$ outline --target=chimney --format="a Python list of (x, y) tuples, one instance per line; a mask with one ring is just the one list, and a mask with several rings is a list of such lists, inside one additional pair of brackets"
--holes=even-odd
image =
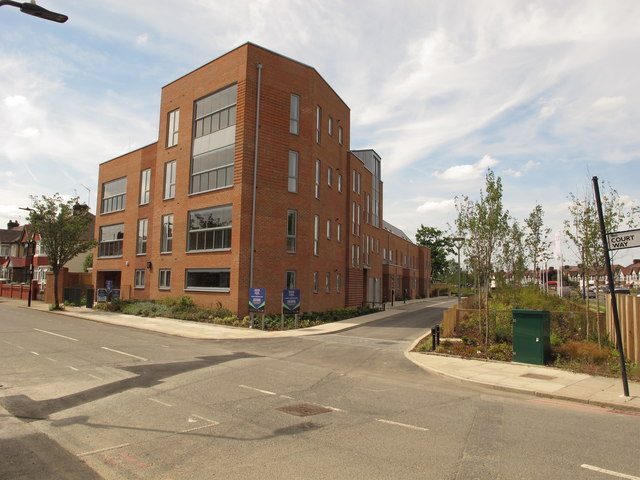
[(9, 229), (13, 229), (20, 226), (18, 225), (20, 225), (18, 221), (14, 220), (10, 220), (7, 224), (7, 228)]

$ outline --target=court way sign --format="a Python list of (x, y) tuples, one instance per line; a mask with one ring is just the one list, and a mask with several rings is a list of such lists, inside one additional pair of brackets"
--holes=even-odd
[(608, 246), (609, 250), (615, 250), (629, 248), (640, 247), (640, 229), (633, 230), (618, 232), (612, 232), (607, 234)]
[(266, 304), (266, 288), (249, 288), (249, 306), (251, 312), (264, 312)]

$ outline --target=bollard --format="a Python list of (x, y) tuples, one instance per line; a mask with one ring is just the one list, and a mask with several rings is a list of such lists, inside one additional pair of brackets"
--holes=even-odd
[(435, 327), (436, 333), (436, 345), (440, 346), (440, 334), (441, 332), (440, 325), (438, 325)]
[(431, 331), (432, 342), (432, 346), (431, 350), (434, 351), (436, 350), (436, 328), (432, 328)]

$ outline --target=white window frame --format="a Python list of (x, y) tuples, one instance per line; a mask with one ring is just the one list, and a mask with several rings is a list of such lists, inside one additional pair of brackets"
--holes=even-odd
[(144, 289), (145, 287), (145, 275), (146, 271), (143, 269), (136, 269), (134, 273), (134, 288), (137, 289)]
[(292, 134), (299, 135), (300, 113), (300, 96), (292, 93), (290, 97), (290, 123), (289, 132)]
[(320, 193), (321, 171), (321, 161), (318, 159), (316, 159), (315, 167), (315, 190), (314, 192), (316, 200), (320, 198)]
[(314, 237), (313, 252), (315, 256), (319, 256), (319, 216), (315, 214), (314, 219)]
[(299, 152), (291, 150), (289, 152), (288, 177), (288, 192), (293, 193), (298, 193), (299, 157)]
[[(225, 293), (230, 291), (230, 268), (186, 268), (185, 271), (185, 291), (195, 291), (216, 292), (220, 292)], [(229, 275), (229, 286), (216, 286), (212, 287), (194, 286), (190, 286), (188, 285), (190, 274), (200, 272), (221, 273), (225, 273)]]
[(173, 232), (174, 226), (174, 218), (173, 214), (167, 214), (162, 216), (160, 253), (171, 253), (172, 251)]
[(176, 175), (177, 161), (173, 160), (165, 163), (164, 176), (164, 185), (163, 198), (164, 200), (175, 198), (176, 182)]
[[(287, 215), (287, 234), (286, 251), (289, 253), (296, 253), (297, 243), (297, 225), (298, 221), (297, 216), (297, 210), (288, 210)], [(293, 224), (290, 222), (293, 218)]]
[(138, 219), (137, 239), (136, 244), (136, 255), (141, 256), (146, 255), (147, 251), (148, 237), (148, 218)]
[(140, 190), (140, 200), (139, 204), (144, 205), (148, 204), (150, 200), (151, 174), (151, 169), (146, 169), (141, 171)]
[(175, 109), (175, 110), (168, 112), (167, 140), (167, 148), (172, 147), (178, 144), (179, 122), (179, 109)]
[(160, 269), (158, 279), (158, 288), (162, 290), (169, 290), (171, 287), (171, 269)]

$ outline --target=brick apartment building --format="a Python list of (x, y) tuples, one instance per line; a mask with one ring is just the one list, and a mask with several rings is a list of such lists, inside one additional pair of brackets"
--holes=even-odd
[(153, 299), (187, 294), (201, 305), (222, 305), (242, 315), (248, 312), (249, 287), (266, 288), (267, 312), (280, 312), (282, 289), (300, 289), (302, 311), (316, 311), (383, 301), (405, 290), (410, 297), (429, 295), (430, 250), (415, 245), (401, 232), (382, 221), (383, 201), (380, 157), (372, 150), (350, 151), (350, 109), (313, 68), (259, 47), (249, 42), (165, 86), (162, 90), (158, 142), (100, 164), (96, 237), (100, 242), (94, 253), (93, 279), (95, 287), (119, 289), (122, 298)]

